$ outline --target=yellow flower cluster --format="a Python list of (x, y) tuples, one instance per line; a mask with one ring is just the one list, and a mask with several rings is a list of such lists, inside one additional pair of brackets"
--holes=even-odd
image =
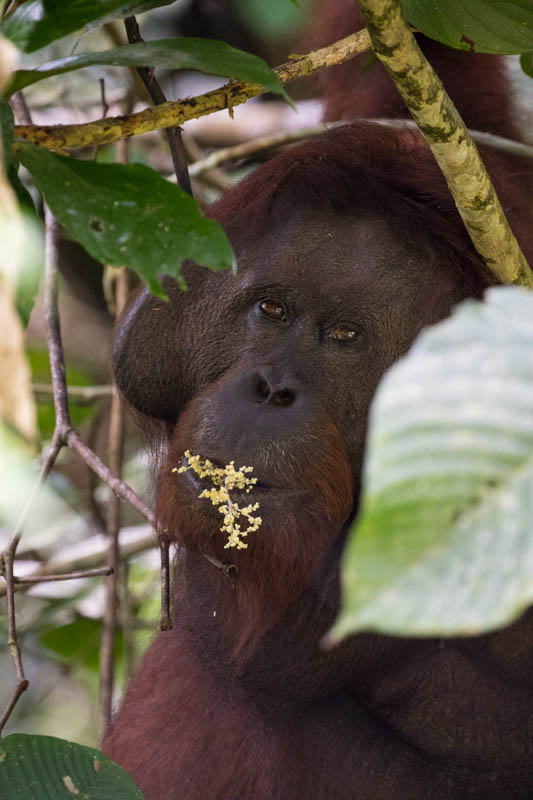
[[(231, 548), (244, 549), (249, 545), (242, 540), (251, 532), (257, 531), (262, 522), (262, 518), (252, 514), (259, 509), (259, 503), (250, 504), (240, 509), (238, 503), (232, 501), (229, 492), (236, 488), (244, 489), (246, 493), (250, 493), (258, 478), (247, 477), (247, 473), (253, 472), (253, 468), (243, 466), (236, 470), (234, 460), (223, 468), (215, 467), (209, 459), (201, 460), (199, 455), (192, 456), (188, 449), (184, 454), (189, 466), (175, 467), (172, 471), (180, 474), (192, 469), (201, 478), (209, 478), (214, 487), (202, 491), (198, 497), (208, 499), (224, 516), (224, 521), (220, 531), (229, 534), (225, 549)], [(247, 524), (246, 530), (241, 527), (243, 518)]]

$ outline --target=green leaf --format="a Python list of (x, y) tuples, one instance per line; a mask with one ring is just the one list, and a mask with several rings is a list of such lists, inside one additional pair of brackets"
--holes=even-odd
[(16, 305), (23, 324), (27, 324), (34, 302), (43, 269), (43, 259), (44, 247), (42, 225), (35, 214), (31, 198), (19, 180), (14, 163), (9, 166), (7, 176), (21, 204), (20, 212), (9, 215), (0, 215), (0, 273), (5, 273), (16, 287)]
[(2, 146), (3, 157), (6, 171), (8, 170), (12, 159), (12, 150), (14, 138), (14, 117), (12, 109), (8, 102), (4, 100), (0, 100), (0, 131)]
[(20, 734), (13, 734), (0, 741), (0, 797), (12, 800), (71, 800), (75, 797), (86, 800), (143, 800), (143, 796), (131, 777), (121, 768), (98, 750), (54, 737)]
[[(63, 659), (68, 662), (74, 661), (77, 666), (82, 665), (94, 671), (98, 671), (100, 660), (100, 644), (103, 626), (102, 621), (78, 615), (74, 621), (62, 626), (51, 628), (42, 633), (41, 640), (45, 647), (53, 651)], [(115, 632), (115, 660), (120, 662), (123, 652), (123, 638), (121, 630)]]
[(533, 5), (531, 0), (451, 0), (439, 3), (431, 3), (426, 0), (401, 0), (405, 15), (409, 22), (429, 37), (457, 49), (499, 54), (516, 54), (528, 52), (533, 49)]
[(165, 297), (158, 281), (160, 275), (170, 275), (182, 283), (180, 272), (182, 261), (187, 258), (215, 270), (231, 267), (234, 259), (233, 252), (225, 234), (218, 222), (203, 217), (195, 201), (178, 187), (160, 177), (156, 172), (142, 165), (121, 165), (101, 164), (60, 156), (28, 144), (20, 144), (20, 160), (30, 171), (51, 209), (65, 229), (97, 260), (105, 264), (130, 267), (144, 279), (154, 294)]
[(221, 41), (189, 37), (158, 40), (121, 47), (105, 51), (81, 53), (52, 61), (33, 70), (20, 70), (15, 73), (8, 91), (12, 93), (33, 83), (51, 76), (93, 65), (138, 66), (146, 66), (193, 70), (205, 73), (225, 76), (262, 85), (265, 89), (287, 96), (276, 74), (261, 58), (234, 48)]
[(356, 631), (367, 630), (406, 635), (471, 635), (503, 626), (517, 617), (533, 599), (533, 293), (516, 287), (501, 287), (488, 290), (485, 303), (469, 302), (461, 304), (451, 318), (423, 332), (408, 355), (389, 370), (379, 388), (371, 412), (368, 447), (363, 476), (364, 490), (359, 518), (351, 532), (343, 565), (343, 608), (330, 636), (336, 640)]
[(101, 24), (111, 19), (137, 14), (154, 8), (172, 4), (176, 0), (128, 0), (67, 0), (36, 0), (22, 4), (7, 20), (0, 24), (0, 31), (21, 49), (30, 53), (90, 23)]
[(252, 31), (260, 40), (267, 41), (289, 36), (296, 33), (308, 19), (311, 12), (311, 3), (307, 0), (291, 0), (271, 0), (267, 3), (262, 0), (237, 0), (235, 7), (240, 18), (244, 20), (246, 27)]
[(39, 219), (33, 214), (21, 209), (24, 238), (24, 244), (21, 255), (22, 259), (17, 277), (15, 302), (17, 311), (24, 326), (28, 325), (35, 302), (44, 268), (44, 238), (42, 225)]
[(30, 193), (23, 184), (18, 176), (18, 169), (19, 165), (17, 161), (16, 166), (13, 162), (8, 169), (8, 179), (17, 197), (19, 203), (23, 211), (35, 216), (35, 206)]
[(18, 176), (18, 162), (16, 161), (9, 166), (8, 173), (8, 179), (17, 197), (20, 206), (21, 216), (21, 230), (17, 240), (13, 241), (11, 237), (16, 233), (12, 224), (3, 244), (5, 250), (10, 242), (15, 257), (11, 256), (11, 264), (15, 274), (16, 294), (16, 309), (24, 326), (27, 327), (35, 302), (44, 266), (44, 241), (42, 225), (36, 214), (32, 198)]
[(531, 78), (533, 78), (533, 52), (529, 52), (521, 55), (520, 60), (520, 64), (523, 72)]
[[(37, 422), (41, 440), (52, 439), (55, 424), (55, 417), (53, 397), (38, 394), (36, 398), (37, 404)], [(32, 373), (32, 380), (37, 383), (51, 383), (49, 356), (48, 351), (29, 348), (27, 354)], [(94, 416), (97, 405), (76, 403), (74, 398), (70, 398), (70, 413), (72, 422), (75, 427), (79, 427), (84, 421)], [(94, 376), (83, 370), (69, 365), (66, 372), (67, 385), (84, 386), (94, 385)]]

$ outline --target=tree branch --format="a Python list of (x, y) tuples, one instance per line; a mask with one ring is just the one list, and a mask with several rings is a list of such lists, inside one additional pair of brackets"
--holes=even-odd
[[(264, 94), (266, 90), (262, 86), (241, 82), (230, 82), (220, 88), (192, 98), (162, 104), (127, 116), (106, 118), (83, 124), (44, 126), (20, 125), (15, 127), (15, 136), (40, 145), (48, 149), (78, 148), (105, 144), (151, 131), (174, 127), (186, 121), (239, 105), (251, 98)], [(364, 29), (329, 46), (302, 56), (296, 56), (290, 61), (275, 70), (282, 84), (307, 76), (323, 68), (343, 63), (371, 48), (368, 32)]]
[[(189, 174), (194, 178), (199, 177), (221, 165), (226, 163), (255, 155), (264, 151), (323, 134), (327, 130), (347, 123), (343, 122), (332, 122), (320, 124), (306, 128), (263, 136), (220, 149), (204, 158), (200, 158), (189, 165)], [(468, 129), (472, 139), (477, 143), (484, 144), (507, 153), (533, 159), (533, 146), (497, 135), (481, 131)], [(407, 128), (419, 130), (414, 120), (402, 119), (374, 118), (363, 118), (367, 121), (387, 127), (398, 129)], [(74, 387), (69, 387), (70, 394)]]
[[(89, 402), (103, 398), (113, 396), (117, 393), (114, 386), (110, 384), (108, 385), (76, 386), (70, 384), (68, 388), (69, 397), (73, 396), (78, 398), (83, 402)], [(53, 395), (53, 388), (51, 384), (41, 383), (32, 383), (32, 389), (35, 394), (48, 396)]]
[(223, 148), (190, 165), (189, 170), (191, 177), (199, 177), (224, 163), (248, 157), (269, 149), (300, 141), (304, 139), (320, 135), (330, 128), (346, 123), (323, 123), (315, 126), (292, 131), (287, 131), (257, 138), (229, 147)]
[(92, 569), (61, 574), (37, 575), (14, 577), (15, 584), (26, 584), (33, 585), (45, 582), (58, 582), (72, 580), (82, 579), (90, 577), (109, 576), (112, 572), (112, 568), (108, 567), (103, 567)]
[(448, 186), (474, 246), (498, 279), (505, 284), (516, 284), (533, 287), (533, 274), (511, 230), (492, 184), (472, 138), (439, 79), (425, 58), (403, 18), (400, 0), (360, 0), (360, 8), (365, 20), (374, 50), (392, 78), (406, 105), (431, 149), (447, 182)]
[[(108, 564), (113, 569), (106, 582), (106, 605), (103, 620), (103, 627), (100, 648), (100, 719), (103, 731), (111, 721), (113, 701), (115, 654), (115, 635), (117, 624), (118, 585), (122, 567), (119, 548), (120, 516), (120, 502), (117, 495), (110, 493), (107, 506), (106, 529), (108, 540)], [(112, 398), (108, 434), (108, 461), (111, 469), (120, 478), (122, 477), (124, 449), (124, 410), (119, 396), (115, 393)], [(129, 290), (128, 271), (123, 267), (115, 279), (114, 304), (116, 316), (120, 315), (125, 306)]]
[[(165, 131), (170, 150), (178, 185), (192, 197), (193, 194), (188, 169), (188, 162), (182, 139), (181, 130), (179, 126), (169, 128)], [(137, 72), (155, 106), (166, 104), (166, 98), (155, 76), (153, 69), (145, 67), (137, 67)], [(144, 42), (135, 16), (129, 16), (124, 20), (129, 44)]]
[[(50, 580), (51, 576), (58, 580), (64, 580), (63, 575), (76, 575), (76, 577), (93, 577), (90, 573), (94, 570), (99, 570), (107, 563), (108, 549), (107, 537), (101, 535), (66, 548), (48, 555), (44, 564), (35, 566), (35, 571), (30, 576), (32, 584)], [(120, 537), (120, 559), (123, 560), (147, 551), (153, 549), (156, 543), (156, 538), (150, 526), (137, 526), (127, 529), (122, 529)], [(26, 582), (24, 576), (14, 578), (15, 591), (21, 590)], [(0, 574), (0, 598), (6, 594), (6, 585)]]

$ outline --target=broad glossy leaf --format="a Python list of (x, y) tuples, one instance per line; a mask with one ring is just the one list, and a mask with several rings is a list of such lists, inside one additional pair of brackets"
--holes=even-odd
[(285, 95), (285, 92), (276, 74), (261, 58), (234, 48), (221, 41), (189, 37), (183, 38), (165, 39), (132, 45), (94, 53), (81, 53), (52, 61), (34, 70), (19, 70), (14, 75), (9, 91), (11, 93), (42, 79), (55, 75), (93, 65), (138, 66), (147, 66), (194, 70), (206, 73), (226, 76), (263, 85), (267, 90)]
[(533, 3), (529, 0), (448, 0), (444, 2), (436, 3), (425, 0), (401, 0), (405, 15), (409, 22), (428, 36), (454, 48), (478, 52), (508, 54), (524, 53), (533, 50)]
[(0, 100), (0, 131), (5, 169), (8, 170), (12, 157), (12, 149), (14, 138), (14, 117), (13, 112), (9, 104), (4, 100)]
[(20, 145), (20, 160), (30, 171), (51, 209), (65, 229), (96, 259), (105, 264), (131, 267), (146, 281), (153, 293), (165, 296), (158, 282), (159, 275), (170, 275), (179, 281), (182, 260), (187, 259), (216, 270), (233, 266), (233, 252), (224, 232), (216, 221), (203, 217), (195, 201), (178, 187), (162, 178), (150, 168), (138, 164), (126, 165), (99, 164), (56, 155), (31, 145)]
[(21, 49), (27, 52), (32, 52), (86, 25), (97, 22), (101, 24), (109, 20), (143, 12), (154, 8), (172, 4), (175, 0), (110, 0), (34, 0), (20, 6), (11, 16), (0, 25), (0, 31)]
[(0, 797), (12, 800), (71, 800), (75, 797), (93, 800), (143, 800), (143, 796), (131, 777), (120, 767), (98, 750), (54, 737), (20, 734), (13, 734), (0, 741)]
[(533, 293), (521, 288), (501, 287), (488, 290), (484, 304), (471, 301), (461, 304), (451, 318), (423, 332), (408, 355), (389, 370), (381, 384), (372, 408), (360, 516), (351, 532), (343, 565), (343, 608), (331, 634), (335, 640), (361, 629), (408, 635), (474, 634), (503, 626), (520, 614), (533, 600)]

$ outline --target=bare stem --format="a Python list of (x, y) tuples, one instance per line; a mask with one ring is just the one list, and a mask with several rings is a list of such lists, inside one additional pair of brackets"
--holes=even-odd
[(83, 570), (61, 574), (39, 575), (14, 577), (15, 584), (30, 584), (32, 585), (44, 582), (56, 582), (80, 579), (92, 577), (109, 576), (113, 570), (109, 567), (102, 567), (93, 569)]
[(74, 429), (70, 429), (66, 434), (65, 440), (67, 445), (76, 452), (98, 477), (110, 487), (113, 492), (127, 502), (141, 514), (151, 525), (155, 524), (154, 514), (130, 487), (116, 476), (86, 444), (82, 440), (78, 433)]
[[(69, 385), (68, 389), (69, 397), (76, 397), (83, 401), (91, 401), (116, 394), (116, 388), (112, 385), (76, 386)], [(32, 383), (32, 388), (35, 394), (48, 396), (53, 395), (53, 387), (51, 384), (39, 383)]]
[[(117, 494), (111, 493), (107, 508), (106, 530), (108, 538), (108, 562), (112, 570), (106, 585), (106, 601), (100, 650), (100, 718), (103, 729), (111, 722), (112, 714), (114, 683), (115, 637), (117, 622), (118, 584), (121, 568), (119, 546), (120, 518), (120, 502)], [(119, 397), (116, 393), (112, 398), (108, 438), (108, 458), (110, 469), (121, 479), (123, 469), (124, 437), (124, 416), (123, 407)], [(129, 290), (128, 272), (123, 268), (116, 278), (114, 304), (117, 316), (121, 313), (126, 303)]]
[(198, 177), (213, 170), (222, 164), (255, 155), (260, 152), (322, 134), (330, 127), (335, 127), (343, 123), (328, 123), (292, 131), (288, 131), (258, 138), (233, 146), (221, 149), (200, 160), (195, 161), (189, 168), (191, 177)]
[(168, 537), (163, 533), (158, 534), (158, 540), (160, 552), (161, 568), (161, 610), (159, 626), (159, 631), (171, 630), (172, 626), (170, 611), (170, 573), (169, 550), (169, 542)]
[[(95, 574), (99, 574), (100, 566), (105, 564), (107, 559), (107, 547), (100, 543), (94, 545), (93, 549), (87, 552), (79, 544), (70, 549), (74, 552), (65, 556), (63, 551), (50, 555), (45, 563), (31, 576), (33, 584), (47, 579), (49, 575), (56, 576), (59, 581), (63, 575), (74, 575), (78, 577), (91, 577), (90, 573), (95, 570)], [(153, 548), (156, 542), (155, 535), (142, 525), (137, 534), (133, 528), (120, 544), (120, 554), (122, 560), (147, 551)], [(15, 582), (15, 591), (23, 589), (23, 579), (16, 577)], [(0, 598), (6, 594), (5, 580), (0, 580)]]
[(11, 97), (11, 103), (17, 118), (22, 125), (31, 125), (32, 123), (31, 115), (22, 92), (18, 91)]

